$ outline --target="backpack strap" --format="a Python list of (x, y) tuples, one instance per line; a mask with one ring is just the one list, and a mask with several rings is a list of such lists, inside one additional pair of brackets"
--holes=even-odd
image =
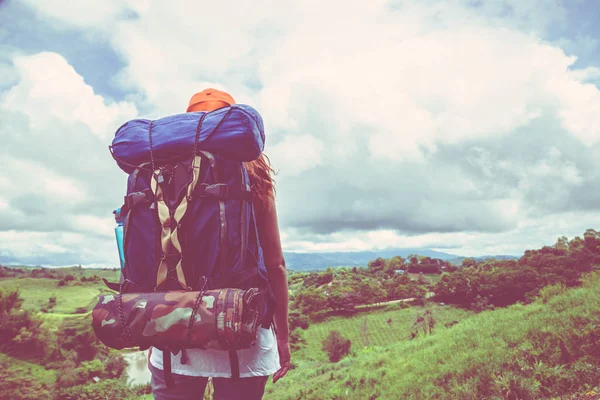
[(240, 379), (240, 375), (239, 360), (238, 355), (236, 350), (230, 350), (229, 353), (231, 368), (232, 379)]
[[(246, 264), (246, 256), (248, 243), (247, 238), (248, 230), (246, 226), (246, 206), (246, 202), (242, 199), (241, 211), (240, 216), (240, 265), (245, 266)], [(247, 172), (244, 163), (240, 162), (241, 185), (240, 190), (250, 192), (250, 195), (252, 195), (251, 189), (249, 183), (246, 181), (247, 177)]]
[[(226, 214), (225, 202), (223, 198), (219, 198), (219, 205), (220, 227), (220, 256), (221, 270), (226, 270), (226, 266), (227, 256), (229, 251), (228, 247), (228, 243), (227, 236), (228, 228)], [(218, 170), (216, 163), (215, 157), (211, 153), (206, 151), (200, 150), (199, 152), (203, 155), (209, 160), (213, 174), (213, 178), (216, 183), (220, 182)]]
[(168, 349), (164, 349), (162, 350), (163, 354), (163, 376), (166, 384), (168, 388), (173, 388), (174, 384), (171, 365), (171, 353)]
[[(166, 203), (162, 189), (160, 185), (163, 178), (161, 169), (157, 169), (153, 174), (151, 180), (151, 189), (154, 194), (160, 223), (162, 228), (161, 237), (161, 247), (162, 253), (157, 273), (156, 288), (163, 284), (167, 278), (169, 270), (168, 263), (170, 257), (174, 257), (178, 258), (175, 270), (178, 281), (182, 288), (187, 290), (188, 288), (182, 266), (182, 247), (178, 237), (178, 229), (181, 227), (180, 222), (187, 210), (188, 204), (192, 199), (192, 195), (198, 182), (202, 158), (196, 155), (192, 160), (192, 178), (187, 187), (187, 192), (175, 210), (171, 211)], [(171, 253), (173, 249), (176, 253)]]
[(200, 197), (212, 197), (216, 198), (220, 200), (231, 199), (235, 199), (248, 201), (252, 201), (252, 192), (248, 189), (231, 187), (230, 185), (222, 183), (218, 184), (209, 185), (205, 183), (201, 183), (198, 188), (198, 192)]

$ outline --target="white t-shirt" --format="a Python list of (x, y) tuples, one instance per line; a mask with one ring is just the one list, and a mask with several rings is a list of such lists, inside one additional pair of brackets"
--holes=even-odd
[[(241, 378), (257, 376), (268, 376), (276, 372), (280, 367), (276, 338), (273, 328), (266, 329), (259, 327), (257, 333), (257, 341), (254, 347), (237, 351)], [(189, 376), (231, 378), (231, 368), (229, 352), (211, 349), (185, 349), (188, 360), (186, 364), (181, 364), (181, 351), (176, 355), (171, 355), (171, 367), (172, 373)], [(150, 362), (155, 368), (163, 369), (162, 351), (152, 347)]]

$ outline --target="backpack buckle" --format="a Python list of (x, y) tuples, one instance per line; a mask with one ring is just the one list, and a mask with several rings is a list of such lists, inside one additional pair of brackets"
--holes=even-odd
[(216, 184), (210, 185), (206, 184), (202, 184), (200, 188), (200, 197), (215, 197), (220, 199), (224, 199), (228, 198), (229, 188), (227, 184)]
[(151, 189), (146, 189), (141, 192), (133, 192), (128, 195), (124, 196), (124, 204), (121, 210), (121, 215), (125, 215), (130, 210), (134, 208), (142, 202), (146, 202), (153, 203), (153, 194)]

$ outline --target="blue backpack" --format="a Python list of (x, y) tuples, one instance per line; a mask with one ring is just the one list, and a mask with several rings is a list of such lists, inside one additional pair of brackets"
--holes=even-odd
[(264, 129), (262, 119), (256, 110), (247, 105), (235, 105), (210, 112), (194, 112), (175, 115), (156, 120), (137, 119), (127, 122), (117, 130), (110, 149), (120, 168), (129, 175), (126, 193), (121, 211), (124, 233), (123, 237), (124, 263), (120, 285), (111, 288), (126, 292), (212, 289), (257, 287), (265, 293), (259, 314), (263, 327), (268, 327), (272, 322), (274, 299), (268, 280), (257, 229), (248, 174), (244, 163), (258, 158), (264, 147)]

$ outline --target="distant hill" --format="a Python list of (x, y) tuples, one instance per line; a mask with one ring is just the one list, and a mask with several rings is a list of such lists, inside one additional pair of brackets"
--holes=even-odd
[[(403, 249), (391, 249), (368, 251), (331, 252), (309, 253), (284, 252), (287, 268), (298, 271), (323, 270), (328, 267), (363, 266), (367, 266), (369, 262), (379, 257), (386, 258), (391, 258), (395, 256), (400, 256), (405, 258), (412, 254), (444, 260), (456, 265), (461, 265), (462, 261), (468, 257), (422, 248), (407, 248)], [(4, 257), (0, 255), (0, 265), (22, 267), (26, 265), (30, 266), (42, 266), (46, 267), (48, 266), (45, 262), (34, 263), (30, 263), (25, 260), (19, 260), (13, 257)], [(496, 256), (490, 256), (472, 257), (478, 260), (482, 260), (491, 258), (500, 259), (517, 259), (518, 257), (507, 255), (500, 255)]]
[(437, 251), (429, 249), (417, 248), (410, 248), (406, 249), (391, 249), (370, 251), (342, 252), (306, 253), (284, 252), (287, 268), (298, 271), (317, 270), (322, 270), (329, 266), (333, 267), (354, 266), (367, 266), (368, 262), (379, 257), (386, 258), (391, 258), (395, 256), (407, 257), (408, 255), (415, 254), (428, 257), (441, 259), (447, 261), (459, 258), (462, 256)]

